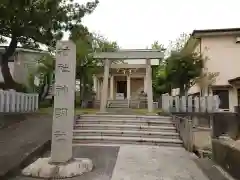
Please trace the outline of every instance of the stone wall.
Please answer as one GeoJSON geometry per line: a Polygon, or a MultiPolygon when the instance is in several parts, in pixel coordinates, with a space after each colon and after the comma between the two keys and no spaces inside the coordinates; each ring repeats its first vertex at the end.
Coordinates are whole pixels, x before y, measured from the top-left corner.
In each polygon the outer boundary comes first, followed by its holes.
{"type": "Polygon", "coordinates": [[[185,148],[189,150],[190,151],[200,151],[208,149],[208,150],[211,149],[211,124],[212,114],[206,113],[197,113],[193,112],[195,113],[173,113],[174,118],[175,116],[176,124],[178,124],[179,132],[182,137],[183,141],[188,141],[184,143],[189,145],[185,148]]]}
{"type": "Polygon", "coordinates": [[[224,112],[217,112],[209,114],[205,113],[175,113],[174,115],[182,118],[181,122],[182,126],[181,132],[182,131],[186,130],[190,131],[184,134],[192,137],[184,137],[183,141],[189,140],[188,141],[192,140],[192,142],[187,142],[193,146],[192,150],[200,150],[207,147],[212,150],[212,159],[224,169],[231,175],[235,178],[240,179],[239,166],[240,168],[240,143],[239,139],[240,131],[240,113],[224,112]],[[191,125],[192,129],[189,128],[189,124],[191,125]],[[185,125],[188,121],[188,126],[185,125]]]}
{"type": "Polygon", "coordinates": [[[213,139],[212,142],[213,160],[229,173],[232,176],[237,179],[240,179],[239,166],[240,168],[240,144],[239,142],[237,143],[233,141],[229,140],[227,140],[213,139]]]}
{"type": "Polygon", "coordinates": [[[229,173],[235,178],[240,179],[239,166],[240,168],[240,143],[239,139],[240,131],[240,118],[239,113],[233,113],[226,112],[222,113],[215,113],[213,119],[213,129],[212,144],[213,160],[223,167],[229,173]]]}

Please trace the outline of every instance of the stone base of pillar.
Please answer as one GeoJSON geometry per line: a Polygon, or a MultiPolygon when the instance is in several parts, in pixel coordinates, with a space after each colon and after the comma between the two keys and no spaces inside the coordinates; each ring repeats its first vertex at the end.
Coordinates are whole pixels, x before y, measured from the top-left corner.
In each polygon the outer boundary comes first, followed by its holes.
{"type": "Polygon", "coordinates": [[[90,172],[93,168],[93,164],[91,160],[86,158],[77,158],[70,161],[66,163],[61,164],[51,164],[50,162],[50,158],[40,158],[34,162],[24,169],[22,170],[22,174],[25,176],[36,177],[34,178],[55,179],[61,179],[74,177],[82,175],[83,173],[90,172]]]}

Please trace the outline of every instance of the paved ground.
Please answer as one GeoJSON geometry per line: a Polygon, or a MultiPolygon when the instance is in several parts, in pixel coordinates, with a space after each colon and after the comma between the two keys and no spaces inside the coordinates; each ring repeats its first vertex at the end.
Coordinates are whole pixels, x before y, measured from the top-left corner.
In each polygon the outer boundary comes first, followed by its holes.
{"type": "MultiPolygon", "coordinates": [[[[196,157],[187,152],[182,148],[161,147],[153,146],[144,146],[124,145],[120,147],[106,147],[96,146],[98,147],[89,146],[75,147],[73,150],[74,157],[84,157],[92,159],[95,167],[92,172],[87,173],[79,177],[71,178],[71,180],[209,180],[198,167],[196,164],[196,157]]],[[[51,127],[52,122],[50,116],[40,116],[36,115],[4,129],[0,129],[0,177],[11,169],[16,166],[32,152],[44,143],[50,140],[51,136],[51,127]]],[[[13,178],[9,178],[9,180],[38,180],[34,178],[23,177],[20,173],[19,175],[13,178]]],[[[216,178],[210,178],[216,180],[220,180],[220,177],[216,178]]],[[[44,155],[49,157],[49,152],[44,155]]],[[[209,171],[210,167],[205,169],[209,171]]]]}
{"type": "Polygon", "coordinates": [[[193,156],[192,156],[182,148],[157,147],[145,146],[140,147],[132,146],[124,146],[120,148],[117,162],[114,171],[113,175],[112,180],[208,180],[208,179],[193,161],[193,156]]]}
{"type": "MultiPolygon", "coordinates": [[[[138,146],[126,145],[128,146],[115,147],[93,147],[89,146],[79,147],[74,148],[74,157],[84,157],[92,159],[95,167],[92,172],[87,173],[79,177],[71,178],[66,180],[135,180],[201,180],[209,180],[198,167],[193,160],[196,158],[182,148],[161,147],[145,146],[138,146]]],[[[20,175],[15,178],[10,179],[13,180],[38,180],[33,178],[28,178],[20,175]]]]}
{"type": "MultiPolygon", "coordinates": [[[[83,176],[73,178],[65,179],[68,180],[111,180],[112,173],[117,159],[119,148],[120,147],[99,147],[101,146],[94,147],[84,146],[82,147],[77,147],[73,149],[73,153],[74,157],[88,158],[92,159],[94,166],[94,167],[93,171],[82,175],[83,176]]],[[[38,180],[40,179],[34,178],[30,178],[19,175],[15,178],[10,179],[13,180],[38,180]]],[[[49,153],[46,153],[45,156],[49,156],[49,153]]]]}
{"type": "Polygon", "coordinates": [[[45,116],[37,114],[33,115],[26,116],[26,120],[21,121],[1,130],[0,128],[0,178],[12,169],[19,166],[19,165],[24,159],[28,158],[28,155],[48,141],[50,140],[51,136],[52,118],[49,116],[45,116]]]}
{"type": "Polygon", "coordinates": [[[26,115],[25,114],[15,113],[0,113],[0,130],[7,127],[20,122],[26,119],[26,115]]]}

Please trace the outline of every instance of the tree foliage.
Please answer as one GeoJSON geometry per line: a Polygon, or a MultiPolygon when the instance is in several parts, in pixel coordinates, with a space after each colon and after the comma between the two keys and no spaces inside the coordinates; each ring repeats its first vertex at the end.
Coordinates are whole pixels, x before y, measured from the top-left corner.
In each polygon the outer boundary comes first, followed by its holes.
{"type": "Polygon", "coordinates": [[[36,71],[31,74],[30,75],[29,80],[29,84],[32,89],[32,91],[39,94],[39,101],[43,101],[49,94],[50,88],[53,82],[54,74],[55,63],[55,59],[53,55],[49,54],[46,55],[41,57],[38,62],[38,66],[36,69],[36,71]],[[37,79],[37,83],[36,81],[37,79]]]}
{"type": "Polygon", "coordinates": [[[154,83],[154,86],[153,86],[155,90],[154,92],[160,96],[162,94],[167,93],[171,93],[172,84],[169,80],[166,72],[166,65],[165,61],[162,61],[158,67],[158,70],[156,76],[155,74],[156,78],[156,79],[154,83]]]}
{"type": "MultiPolygon", "coordinates": [[[[100,69],[103,64],[103,62],[99,60],[93,58],[92,53],[98,51],[96,52],[105,51],[113,51],[118,49],[118,46],[116,42],[112,42],[108,40],[101,35],[89,32],[88,28],[82,25],[78,25],[73,28],[70,32],[69,39],[73,41],[76,45],[76,79],[80,81],[80,100],[86,100],[91,98],[93,94],[92,89],[93,82],[92,81],[93,74],[97,73],[100,69]]],[[[42,83],[37,87],[34,86],[38,91],[42,101],[47,96],[46,91],[48,94],[49,87],[52,83],[52,79],[54,72],[55,57],[51,55],[48,55],[40,60],[39,66],[34,74],[30,78],[33,86],[34,77],[35,76],[39,77],[42,83]]]]}
{"type": "Polygon", "coordinates": [[[189,35],[183,33],[176,40],[171,42],[167,50],[168,56],[160,63],[156,80],[156,86],[157,92],[161,94],[166,93],[170,93],[173,88],[180,88],[180,95],[185,95],[191,86],[192,86],[198,82],[200,83],[201,75],[203,75],[202,70],[204,66],[204,59],[201,54],[199,54],[192,52],[183,52],[183,48],[184,48],[189,37],[189,35]]]}
{"type": "Polygon", "coordinates": [[[73,42],[74,41],[77,47],[77,60],[76,75],[76,79],[80,80],[80,98],[82,101],[88,99],[92,98],[92,96],[96,92],[92,92],[93,78],[93,74],[97,73],[101,68],[100,68],[103,64],[103,60],[94,59],[92,55],[93,55],[93,52],[108,52],[115,51],[119,48],[116,42],[112,42],[108,40],[104,37],[98,34],[89,32],[87,28],[88,27],[80,26],[76,27],[71,31],[70,38],[73,42]]]}
{"type": "MultiPolygon", "coordinates": [[[[163,77],[161,73],[162,73],[161,71],[163,67],[164,61],[164,59],[158,59],[159,63],[158,67],[154,68],[153,69],[152,77],[153,85],[153,93],[155,98],[161,94],[162,94],[162,91],[164,84],[162,84],[162,79],[163,77]]],[[[165,49],[164,45],[157,41],[154,41],[152,45],[151,44],[151,49],[155,50],[159,50],[163,52],[165,51],[165,49]]]]}
{"type": "Polygon", "coordinates": [[[93,11],[97,5],[98,1],[89,2],[84,5],[80,5],[79,3],[75,3],[71,0],[16,0],[18,1],[10,0],[0,0],[0,35],[1,41],[5,41],[5,37],[11,38],[10,43],[5,52],[2,56],[0,64],[1,65],[1,69],[5,83],[8,88],[15,88],[15,83],[11,75],[8,65],[8,60],[14,53],[18,44],[22,45],[24,47],[33,48],[31,47],[37,48],[39,47],[39,43],[47,45],[49,47],[55,47],[56,40],[61,39],[64,32],[71,30],[76,26],[81,25],[81,20],[84,15],[93,11]]]}
{"type": "Polygon", "coordinates": [[[190,37],[190,35],[185,33],[181,33],[178,38],[177,37],[174,41],[170,41],[170,42],[168,46],[168,50],[167,48],[168,55],[171,55],[172,52],[181,52],[186,44],[188,40],[190,37]]]}
{"type": "Polygon", "coordinates": [[[209,91],[209,87],[215,83],[216,82],[216,78],[219,76],[219,72],[208,72],[208,69],[207,68],[203,68],[203,70],[200,76],[195,79],[196,84],[198,85],[201,90],[206,91],[203,93],[207,94],[211,93],[209,91]]]}
{"type": "Polygon", "coordinates": [[[176,52],[178,53],[172,53],[166,60],[167,64],[166,65],[166,69],[167,78],[172,84],[173,88],[180,88],[180,94],[183,95],[188,91],[190,87],[191,87],[196,83],[195,79],[201,75],[203,66],[203,59],[200,54],[190,53],[185,54],[180,52],[176,52]]]}

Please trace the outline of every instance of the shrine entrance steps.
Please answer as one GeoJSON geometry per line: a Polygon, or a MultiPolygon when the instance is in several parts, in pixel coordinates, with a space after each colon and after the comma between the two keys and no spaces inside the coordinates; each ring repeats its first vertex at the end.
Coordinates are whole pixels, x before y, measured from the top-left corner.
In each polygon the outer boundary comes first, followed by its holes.
{"type": "Polygon", "coordinates": [[[147,145],[168,146],[177,147],[182,146],[182,142],[170,117],[158,116],[150,116],[128,115],[119,115],[106,114],[102,115],[82,115],[78,117],[75,121],[74,129],[73,134],[73,145],[113,145],[126,144],[147,145]]]}
{"type": "Polygon", "coordinates": [[[134,110],[130,108],[107,108],[107,112],[109,116],[110,114],[115,115],[120,115],[118,114],[122,115],[120,114],[124,115],[122,114],[127,115],[136,115],[136,112],[132,111],[134,110]]]}
{"type": "Polygon", "coordinates": [[[108,100],[108,108],[129,108],[129,101],[125,99],[123,100],[108,100]]]}
{"type": "Polygon", "coordinates": [[[132,99],[130,100],[125,99],[121,100],[108,100],[108,108],[114,108],[112,109],[117,108],[138,108],[142,107],[142,108],[146,106],[147,102],[148,101],[143,99],[141,100],[132,99]]]}

